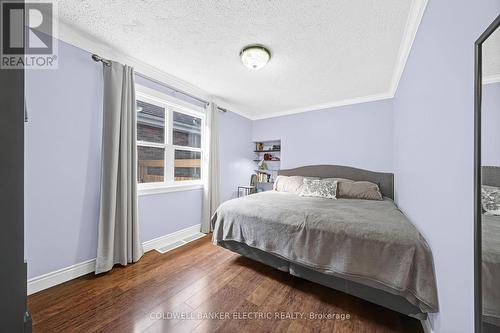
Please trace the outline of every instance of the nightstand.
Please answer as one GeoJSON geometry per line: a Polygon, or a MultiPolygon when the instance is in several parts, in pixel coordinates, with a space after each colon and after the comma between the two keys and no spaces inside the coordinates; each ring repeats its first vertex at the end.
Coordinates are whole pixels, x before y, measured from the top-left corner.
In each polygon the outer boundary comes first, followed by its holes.
{"type": "Polygon", "coordinates": [[[254,190],[257,188],[254,186],[238,186],[237,191],[237,196],[240,197],[240,193],[243,193],[243,197],[244,196],[248,195],[252,193],[252,190],[254,190]]]}

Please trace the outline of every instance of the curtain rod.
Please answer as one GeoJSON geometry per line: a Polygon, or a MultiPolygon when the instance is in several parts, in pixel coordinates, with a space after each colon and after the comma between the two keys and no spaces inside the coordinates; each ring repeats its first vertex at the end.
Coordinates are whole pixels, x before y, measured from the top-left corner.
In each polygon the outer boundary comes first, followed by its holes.
{"type": "MultiPolygon", "coordinates": [[[[169,89],[172,90],[173,94],[178,94],[183,95],[207,105],[209,104],[209,101],[200,98],[193,95],[177,89],[171,86],[152,78],[138,72],[135,72],[136,75],[140,76],[145,79],[152,81],[169,89]]],[[[111,61],[107,59],[105,59],[100,56],[96,54],[92,54],[92,59],[96,62],[101,62],[106,66],[111,66],[111,61]]],[[[218,107],[217,107],[219,111],[226,113],[228,110],[224,108],[218,107]]]]}

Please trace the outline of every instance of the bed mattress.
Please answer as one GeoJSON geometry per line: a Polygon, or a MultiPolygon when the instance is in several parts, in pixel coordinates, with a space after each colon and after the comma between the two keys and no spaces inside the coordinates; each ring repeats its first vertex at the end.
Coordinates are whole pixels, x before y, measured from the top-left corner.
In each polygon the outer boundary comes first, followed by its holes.
{"type": "Polygon", "coordinates": [[[228,241],[235,241],[321,273],[341,278],[403,297],[423,313],[438,312],[438,303],[432,255],[428,245],[418,231],[398,209],[391,199],[386,198],[382,201],[347,199],[334,200],[330,199],[303,197],[294,194],[271,191],[226,201],[218,208],[212,219],[213,233],[213,242],[218,245],[228,241]]]}

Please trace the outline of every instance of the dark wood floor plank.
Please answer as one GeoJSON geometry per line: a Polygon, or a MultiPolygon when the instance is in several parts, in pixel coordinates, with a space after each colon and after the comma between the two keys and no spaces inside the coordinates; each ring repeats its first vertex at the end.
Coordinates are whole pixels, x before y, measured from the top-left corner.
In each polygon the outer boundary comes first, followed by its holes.
{"type": "MultiPolygon", "coordinates": [[[[129,284],[125,289],[123,294],[118,298],[113,300],[115,306],[124,310],[118,312],[111,310],[105,312],[105,320],[101,320],[95,324],[90,322],[86,326],[87,331],[96,324],[100,325],[104,329],[109,328],[118,319],[116,315],[123,316],[122,311],[126,315],[129,311],[135,311],[129,315],[140,314],[140,311],[146,312],[161,302],[165,298],[169,299],[184,289],[189,287],[205,274],[209,270],[206,266],[207,261],[197,262],[190,259],[192,264],[182,266],[168,265],[171,269],[175,269],[165,274],[155,275],[150,275],[149,280],[136,280],[137,288],[131,288],[129,284]],[[132,310],[126,310],[133,303],[132,310]]],[[[207,256],[211,256],[211,267],[214,268],[221,262],[228,259],[220,253],[212,253],[207,256]]],[[[175,256],[168,259],[175,260],[175,256]]],[[[130,316],[125,317],[130,319],[130,316]]]]}
{"type": "MultiPolygon", "coordinates": [[[[263,277],[255,270],[243,269],[231,278],[225,279],[222,275],[221,279],[224,279],[225,284],[215,290],[205,290],[205,297],[199,297],[202,295],[194,295],[198,297],[191,297],[186,303],[194,309],[192,313],[196,317],[201,314],[220,313],[231,313],[244,301],[250,290],[256,286],[263,277]]],[[[224,320],[210,320],[194,319],[196,320],[184,321],[175,327],[175,332],[199,331],[198,325],[202,325],[202,331],[207,332],[213,332],[218,331],[218,328],[224,324],[224,320]]]]}
{"type": "MultiPolygon", "coordinates": [[[[200,243],[206,246],[198,248],[194,247],[192,255],[189,255],[189,251],[178,251],[178,259],[170,263],[168,255],[158,263],[159,254],[155,252],[150,252],[142,258],[140,264],[137,263],[126,267],[116,266],[111,272],[97,276],[90,274],[63,284],[56,287],[54,292],[49,293],[50,289],[43,292],[30,296],[30,308],[33,312],[42,314],[44,319],[49,318],[51,312],[58,312],[63,309],[73,306],[79,303],[83,304],[97,297],[101,294],[105,298],[109,288],[123,287],[129,281],[134,279],[134,276],[141,276],[143,272],[155,271],[155,276],[161,276],[166,275],[170,271],[179,270],[183,264],[187,266],[186,261],[194,263],[209,257],[211,253],[206,251],[210,248],[209,244],[200,243]],[[79,289],[79,297],[76,299],[68,297],[74,294],[75,289],[79,289]],[[47,307],[47,303],[48,297],[50,297],[51,307],[47,307]],[[166,265],[168,261],[170,265],[166,265]]],[[[146,277],[142,277],[143,280],[147,281],[146,277]]]]}
{"type": "MultiPolygon", "coordinates": [[[[145,310],[142,318],[134,321],[135,331],[139,329],[145,329],[153,324],[149,315],[151,312],[180,312],[183,308],[180,300],[187,291],[196,290],[196,286],[200,285],[199,280],[205,280],[205,286],[207,280],[205,275],[215,274],[218,270],[218,267],[232,258],[221,252],[211,254],[211,259],[198,263],[192,266],[189,265],[178,271],[174,276],[160,277],[155,277],[151,279],[154,287],[150,288],[142,287],[140,292],[134,292],[134,289],[126,288],[134,294],[128,296],[129,300],[134,299],[135,308],[145,310]],[[165,298],[168,301],[162,303],[165,298]],[[160,308],[157,307],[160,303],[160,308]]],[[[114,325],[115,316],[111,313],[107,317],[106,325],[101,328],[110,330],[112,325],[114,325]]],[[[121,321],[118,327],[124,327],[120,330],[126,331],[127,321],[121,321]]],[[[216,276],[210,276],[215,281],[216,276]]],[[[117,302],[118,306],[122,302],[117,302]]],[[[223,270],[218,272],[222,274],[223,270]]],[[[129,315],[127,319],[132,318],[129,315]]],[[[100,325],[104,324],[101,321],[100,325]]]]}
{"type": "Polygon", "coordinates": [[[27,302],[33,318],[33,332],[144,332],[148,333],[183,332],[246,332],[252,333],[269,332],[305,333],[327,332],[346,333],[355,332],[384,333],[399,332],[410,333],[423,332],[420,323],[416,320],[343,293],[297,278],[213,245],[207,236],[163,255],[154,251],[149,252],[137,263],[124,267],[117,266],[111,272],[97,276],[90,274],[30,296],[27,302]],[[309,319],[308,313],[345,313],[351,316],[350,320],[309,319]],[[199,316],[225,312],[229,316],[228,320],[208,320],[199,316]],[[250,313],[272,313],[272,318],[249,319],[243,316],[250,313]],[[291,319],[279,316],[292,313],[303,313],[307,317],[291,319]]]}

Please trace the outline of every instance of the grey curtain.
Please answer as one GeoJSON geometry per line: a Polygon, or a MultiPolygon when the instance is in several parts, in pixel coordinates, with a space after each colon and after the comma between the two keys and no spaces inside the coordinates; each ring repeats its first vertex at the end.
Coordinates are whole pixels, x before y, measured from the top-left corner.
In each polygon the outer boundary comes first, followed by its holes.
{"type": "Polygon", "coordinates": [[[143,250],[139,235],[137,208],[136,121],[136,108],[134,78],[133,68],[113,61],[110,66],[103,65],[104,79],[104,91],[102,155],[101,186],[100,213],[99,223],[97,256],[95,273],[97,274],[108,271],[116,264],[126,265],[139,260],[143,254],[143,250]]]}
{"type": "Polygon", "coordinates": [[[201,228],[201,232],[205,233],[209,233],[211,229],[210,221],[212,216],[219,205],[219,188],[220,184],[219,169],[219,143],[218,120],[218,109],[216,103],[210,103],[207,108],[207,122],[206,122],[208,137],[208,158],[206,170],[207,174],[204,186],[203,207],[202,221],[201,228]]]}

